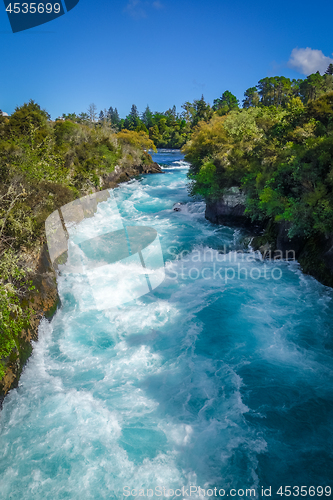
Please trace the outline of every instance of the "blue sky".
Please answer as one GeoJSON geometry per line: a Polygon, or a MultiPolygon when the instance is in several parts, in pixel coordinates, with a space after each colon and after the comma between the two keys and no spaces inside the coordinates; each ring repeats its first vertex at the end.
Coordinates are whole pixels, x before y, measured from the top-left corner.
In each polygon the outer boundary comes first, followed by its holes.
{"type": "Polygon", "coordinates": [[[121,116],[125,116],[134,102],[141,113],[148,103],[153,111],[163,111],[175,104],[180,113],[182,103],[204,96],[210,103],[225,90],[231,90],[241,101],[245,90],[266,76],[284,75],[293,78],[300,78],[316,69],[320,70],[333,60],[333,39],[332,32],[333,2],[312,2],[299,0],[258,3],[240,0],[232,2],[218,0],[80,0],[79,4],[65,15],[37,28],[13,34],[2,1],[0,5],[0,109],[9,113],[29,99],[34,99],[55,118],[63,113],[86,111],[90,103],[94,102],[99,110],[112,106],[117,107],[121,116]],[[293,63],[289,61],[293,50],[293,63]]]}

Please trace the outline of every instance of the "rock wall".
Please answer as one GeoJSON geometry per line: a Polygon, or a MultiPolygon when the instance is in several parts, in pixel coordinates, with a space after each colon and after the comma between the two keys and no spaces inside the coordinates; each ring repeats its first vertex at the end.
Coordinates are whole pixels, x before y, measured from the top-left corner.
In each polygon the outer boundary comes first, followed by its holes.
{"type": "Polygon", "coordinates": [[[225,225],[232,225],[244,227],[248,227],[250,224],[249,218],[244,215],[245,207],[245,197],[236,186],[229,189],[221,199],[214,201],[207,201],[205,215],[207,219],[214,223],[225,225]]]}
{"type": "Polygon", "coordinates": [[[333,287],[333,235],[328,235],[325,237],[316,237],[306,238],[296,237],[290,238],[288,232],[290,225],[286,222],[278,223],[268,220],[261,224],[253,224],[245,214],[245,196],[240,192],[238,188],[231,188],[226,193],[219,201],[207,202],[205,215],[207,219],[214,223],[229,226],[233,226],[245,228],[251,231],[253,237],[251,243],[254,250],[260,250],[264,258],[280,258],[290,260],[297,259],[301,265],[303,272],[310,274],[327,286],[333,287]]]}
{"type": "Polygon", "coordinates": [[[130,179],[142,174],[164,173],[161,168],[157,163],[152,163],[147,165],[143,164],[126,168],[122,168],[118,166],[116,166],[114,171],[107,175],[103,177],[103,189],[112,188],[116,187],[119,183],[129,181],[130,179]]]}

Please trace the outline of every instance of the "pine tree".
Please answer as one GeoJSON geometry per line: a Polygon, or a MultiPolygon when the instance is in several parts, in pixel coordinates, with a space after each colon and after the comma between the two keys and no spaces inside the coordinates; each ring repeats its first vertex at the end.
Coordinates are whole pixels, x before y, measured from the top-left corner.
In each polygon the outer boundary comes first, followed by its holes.
{"type": "Polygon", "coordinates": [[[142,114],[142,118],[141,118],[146,127],[149,128],[153,126],[153,114],[150,109],[149,106],[150,105],[147,105],[145,110],[142,114]]]}
{"type": "Polygon", "coordinates": [[[306,103],[310,100],[314,100],[318,98],[322,94],[325,92],[324,86],[325,80],[323,76],[318,71],[310,75],[304,80],[300,83],[300,95],[304,103],[306,103]]]}
{"type": "Polygon", "coordinates": [[[325,73],[325,74],[332,75],[333,75],[333,65],[332,63],[330,64],[329,65],[325,73]]]}
{"type": "Polygon", "coordinates": [[[129,115],[127,115],[124,121],[124,128],[128,129],[129,130],[134,130],[142,123],[139,117],[139,115],[137,107],[135,104],[133,104],[130,111],[129,115]]]}
{"type": "Polygon", "coordinates": [[[197,125],[199,121],[209,121],[213,114],[210,106],[205,100],[203,95],[202,95],[200,100],[195,100],[193,103],[194,111],[194,115],[192,119],[192,126],[193,126],[197,125]]]}
{"type": "Polygon", "coordinates": [[[171,109],[171,113],[176,120],[177,118],[176,106],[174,104],[173,107],[171,109]]]}
{"type": "Polygon", "coordinates": [[[258,92],[256,87],[251,87],[246,90],[244,94],[245,99],[243,101],[243,108],[255,107],[258,106],[260,100],[258,92]]]}
{"type": "Polygon", "coordinates": [[[136,105],[134,103],[131,108],[131,110],[129,116],[131,116],[133,118],[138,118],[139,116],[138,110],[136,105]]]}
{"type": "Polygon", "coordinates": [[[120,122],[120,118],[118,113],[117,108],[113,108],[112,105],[106,113],[107,119],[113,126],[118,127],[118,126],[120,122]]]}
{"type": "Polygon", "coordinates": [[[108,111],[107,115],[107,119],[112,122],[112,118],[114,111],[112,106],[111,106],[108,111]]]}
{"type": "Polygon", "coordinates": [[[115,108],[112,117],[113,115],[113,118],[112,123],[116,126],[118,126],[120,122],[120,119],[119,114],[117,108],[115,108]]]}

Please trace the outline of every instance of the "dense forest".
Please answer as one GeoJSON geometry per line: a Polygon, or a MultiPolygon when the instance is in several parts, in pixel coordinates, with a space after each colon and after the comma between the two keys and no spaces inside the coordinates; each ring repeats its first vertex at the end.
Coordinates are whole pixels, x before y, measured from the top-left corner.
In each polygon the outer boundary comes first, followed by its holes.
{"type": "Polygon", "coordinates": [[[145,111],[140,116],[136,104],[132,105],[130,112],[125,118],[120,119],[117,108],[110,107],[108,110],[104,109],[98,114],[97,109],[95,104],[91,104],[86,112],[81,113],[77,116],[75,113],[65,114],[60,119],[76,123],[97,126],[109,126],[115,131],[119,131],[126,130],[138,132],[145,132],[158,148],[181,148],[187,141],[194,127],[202,120],[207,120],[212,117],[213,111],[210,105],[206,103],[203,96],[198,100],[194,100],[193,103],[187,102],[182,106],[183,111],[179,114],[174,106],[165,112],[152,112],[147,104],[145,111]]]}
{"type": "MultiPolygon", "coordinates": [[[[225,115],[231,111],[240,107],[238,99],[230,91],[226,90],[221,97],[214,100],[212,106],[204,100],[204,96],[192,102],[187,101],[182,106],[182,111],[178,114],[175,106],[164,112],[152,112],[149,106],[140,114],[136,105],[133,104],[129,113],[125,118],[120,118],[117,108],[112,106],[99,112],[95,104],[91,104],[87,111],[79,114],[72,113],[62,115],[61,119],[70,121],[74,123],[98,126],[107,124],[116,131],[120,131],[124,129],[137,132],[144,131],[154,143],[157,148],[181,148],[189,139],[193,130],[200,121],[209,121],[214,115],[221,116],[225,115]]],[[[333,89],[332,81],[333,67],[331,63],[326,74],[322,75],[318,72],[310,75],[305,79],[292,80],[284,77],[267,77],[260,80],[256,86],[248,88],[244,93],[243,108],[247,109],[251,107],[264,106],[285,107],[292,98],[299,97],[304,104],[333,89]]]]}
{"type": "Polygon", "coordinates": [[[16,347],[20,351],[19,334],[29,323],[31,311],[21,306],[23,299],[32,288],[31,271],[26,264],[25,254],[40,248],[44,241],[44,223],[47,216],[59,207],[89,192],[103,189],[105,177],[115,170],[152,162],[148,151],[157,147],[182,148],[190,164],[191,194],[204,196],[207,200],[218,200],[231,187],[237,186],[247,195],[246,212],[252,220],[277,223],[283,221],[288,223],[289,235],[307,238],[321,238],[333,233],[333,64],[323,76],[316,72],[303,80],[293,80],[283,77],[267,77],[245,91],[242,109],[236,97],[228,89],[210,105],[204,98],[185,103],[179,115],[174,107],[164,112],[152,112],[148,106],[140,116],[135,104],[127,116],[121,119],[116,108],[111,107],[98,113],[93,103],[86,112],[77,115],[72,112],[54,121],[33,101],[18,107],[10,117],[0,115],[0,382],[5,372],[3,363],[16,347]]]}
{"type": "Polygon", "coordinates": [[[258,85],[246,91],[242,109],[239,109],[237,100],[230,93],[226,93],[214,103],[216,111],[209,121],[199,123],[190,139],[182,149],[191,163],[190,173],[192,194],[201,194],[208,200],[220,199],[229,188],[236,186],[246,194],[246,213],[253,220],[288,224],[289,237],[313,238],[326,236],[333,233],[333,65],[329,65],[325,75],[314,74],[301,81],[291,81],[285,77],[266,78],[259,81],[258,85]]]}

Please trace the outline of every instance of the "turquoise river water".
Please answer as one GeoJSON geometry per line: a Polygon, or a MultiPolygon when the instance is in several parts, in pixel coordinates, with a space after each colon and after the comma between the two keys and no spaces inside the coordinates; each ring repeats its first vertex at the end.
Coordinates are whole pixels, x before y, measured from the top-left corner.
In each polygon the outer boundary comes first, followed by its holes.
{"type": "MultiPolygon", "coordinates": [[[[104,310],[80,310],[81,283],[68,275],[59,276],[58,284],[62,305],[50,323],[44,319],[40,326],[38,342],[21,378],[18,389],[12,390],[5,400],[0,417],[0,499],[75,499],[170,498],[244,497],[250,495],[260,497],[285,498],[290,485],[291,496],[329,497],[327,486],[333,486],[333,358],[332,353],[333,291],[301,272],[296,262],[264,262],[249,249],[236,253],[243,235],[238,229],[210,224],[204,217],[205,203],[189,198],[187,190],[187,165],[179,152],[162,150],[153,158],[164,167],[165,175],[147,175],[122,185],[113,191],[124,223],[151,226],[158,232],[166,264],[164,282],[153,291],[130,303],[104,310]],[[175,203],[180,203],[178,212],[173,209],[175,203]]],[[[99,223],[108,223],[108,201],[100,204],[94,217],[85,221],[87,232],[99,223]]]]}

